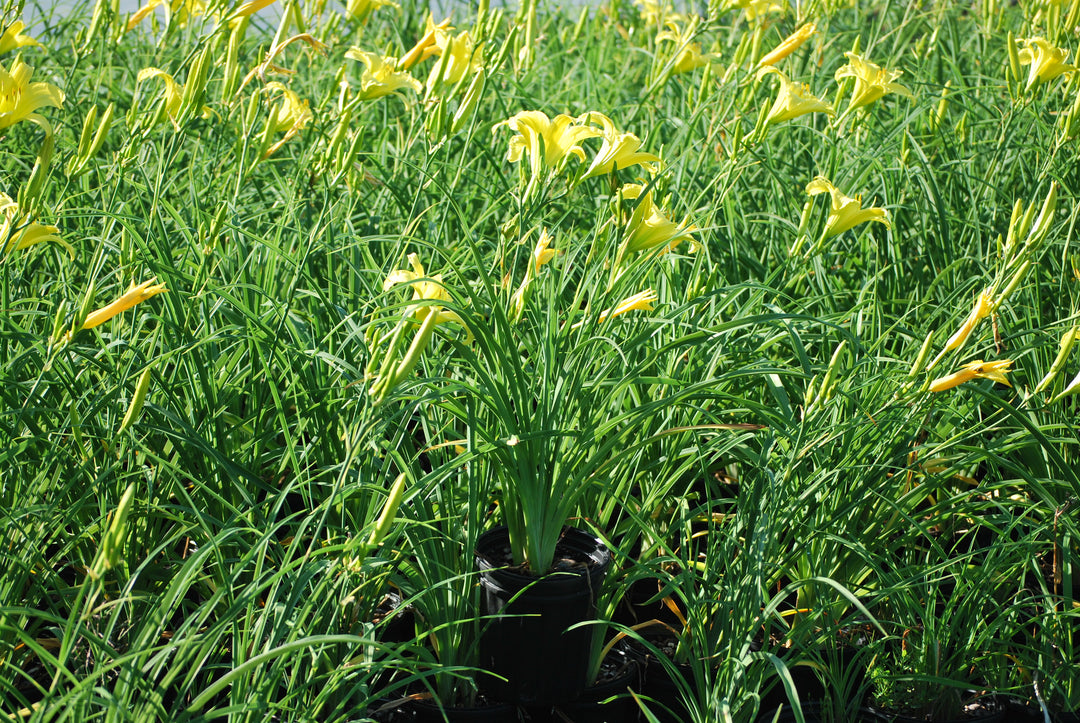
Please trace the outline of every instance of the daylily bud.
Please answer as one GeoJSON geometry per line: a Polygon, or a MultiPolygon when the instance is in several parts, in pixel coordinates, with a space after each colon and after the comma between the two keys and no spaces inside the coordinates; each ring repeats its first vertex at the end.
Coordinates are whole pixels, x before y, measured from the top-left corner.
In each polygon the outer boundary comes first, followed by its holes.
{"type": "Polygon", "coordinates": [[[1080,373],[1078,373],[1065,388],[1065,389],[1048,402],[1050,403],[1054,403],[1066,396],[1080,391],[1080,373]]]}
{"type": "Polygon", "coordinates": [[[949,92],[952,86],[952,79],[945,82],[942,92],[941,97],[938,103],[934,114],[931,118],[931,130],[936,130],[940,129],[943,120],[947,111],[949,103],[949,92]]]}
{"type": "Polygon", "coordinates": [[[135,390],[127,411],[117,432],[117,435],[121,435],[126,430],[130,428],[138,418],[141,413],[147,394],[151,378],[152,365],[146,368],[140,376],[136,384],[135,390]]]}
{"type": "Polygon", "coordinates": [[[202,105],[202,101],[204,96],[209,66],[211,62],[211,49],[208,43],[196,58],[190,67],[184,84],[179,107],[177,122],[181,125],[198,115],[205,118],[209,117],[209,108],[202,105]]]}
{"type": "Polygon", "coordinates": [[[438,314],[432,311],[425,317],[410,346],[396,368],[388,375],[380,375],[369,391],[373,398],[373,403],[377,405],[382,403],[390,392],[410,375],[429,343],[435,327],[438,322],[438,314]]]}
{"type": "Polygon", "coordinates": [[[846,340],[840,342],[835,349],[822,382],[820,394],[826,401],[832,397],[834,385],[833,381],[839,368],[846,345],[846,340]]]}
{"type": "Polygon", "coordinates": [[[808,199],[804,204],[800,218],[799,226],[796,235],[796,239],[789,251],[789,255],[794,256],[800,253],[804,244],[810,239],[807,233],[813,207],[813,201],[808,199]]]}
{"type": "Polygon", "coordinates": [[[1025,243],[1024,251],[1033,250],[1040,246],[1048,233],[1055,214],[1057,202],[1057,182],[1053,180],[1046,198],[1025,243]]]}
{"type": "Polygon", "coordinates": [[[1009,76],[1010,86],[1015,83],[1018,84],[1021,78],[1021,71],[1019,54],[1019,50],[1016,39],[1013,33],[1010,30],[1007,35],[1007,49],[1009,61],[1009,76]]]}
{"type": "Polygon", "coordinates": [[[112,520],[107,531],[102,538],[98,552],[92,565],[88,570],[90,577],[96,580],[118,563],[121,551],[127,536],[127,519],[130,512],[135,486],[134,482],[127,487],[119,503],[112,515],[112,520]]]}
{"type": "Polygon", "coordinates": [[[1053,381],[1064,367],[1070,352],[1075,342],[1079,327],[1073,325],[1060,340],[1059,350],[1048,372],[1035,388],[1034,393],[1039,393],[1045,390],[1053,381]]]}
{"type": "Polygon", "coordinates": [[[49,338],[49,345],[51,346],[60,342],[63,336],[64,318],[67,311],[67,302],[61,301],[57,306],[52,327],[52,331],[49,338]]]}
{"type": "Polygon", "coordinates": [[[817,399],[817,394],[818,375],[815,374],[808,383],[804,396],[804,407],[808,410],[812,408],[817,399]]]}
{"type": "MultiPolygon", "coordinates": [[[[1080,130],[1080,90],[1078,90],[1073,104],[1065,117],[1060,143],[1063,143],[1075,136],[1080,130]]],[[[1080,3],[1076,3],[1076,7],[1080,8],[1080,3]]]]}
{"type": "MultiPolygon", "coordinates": [[[[94,328],[142,302],[158,294],[168,291],[164,284],[155,284],[156,279],[151,279],[137,285],[133,285],[122,295],[111,303],[86,315],[80,326],[74,330],[94,328]]],[[[92,287],[86,298],[91,300],[92,287]]]]}
{"type": "Polygon", "coordinates": [[[229,103],[235,90],[240,69],[239,60],[239,53],[246,29],[250,21],[248,17],[241,17],[230,29],[230,34],[225,57],[224,71],[221,86],[221,103],[229,103]]]}
{"type": "Polygon", "coordinates": [[[1024,260],[1014,273],[1003,290],[995,299],[992,305],[992,313],[996,312],[1001,305],[1015,290],[1023,280],[1030,269],[1033,261],[1029,258],[1024,260]]]}
{"type": "Polygon", "coordinates": [[[1010,219],[1006,241],[1002,250],[1002,255],[1007,259],[1011,258],[1019,239],[1022,234],[1019,229],[1019,225],[1022,219],[1024,210],[1023,202],[1018,198],[1014,204],[1010,219]]]}
{"type": "Polygon", "coordinates": [[[96,292],[96,283],[91,281],[87,289],[82,303],[76,315],[71,328],[65,338],[70,338],[73,334],[83,328],[84,323],[90,312],[95,300],[96,292]]]}
{"type": "Polygon", "coordinates": [[[97,154],[103,144],[114,117],[115,105],[111,103],[105,111],[92,136],[90,132],[97,117],[97,106],[93,106],[85,119],[76,155],[68,165],[68,175],[73,176],[81,172],[89,161],[97,154]]]}
{"type": "Polygon", "coordinates": [[[799,28],[785,39],[775,48],[759,60],[758,66],[770,66],[774,65],[787,57],[801,46],[808,39],[816,32],[816,26],[812,23],[806,23],[799,28]]]}
{"type": "Polygon", "coordinates": [[[76,157],[80,157],[88,152],[92,136],[92,130],[96,121],[98,110],[98,106],[92,105],[84,120],[76,152],[76,157]]]}
{"type": "Polygon", "coordinates": [[[462,101],[453,117],[451,125],[451,133],[457,133],[472,115],[483,93],[486,82],[486,73],[482,67],[473,78],[466,92],[462,101]]]}
{"type": "Polygon", "coordinates": [[[35,215],[36,207],[54,155],[55,145],[55,139],[53,133],[48,133],[45,137],[38,152],[37,158],[29,179],[25,186],[20,189],[17,202],[21,210],[30,216],[35,215]]]}
{"type": "Polygon", "coordinates": [[[927,358],[932,347],[932,341],[934,336],[934,332],[932,329],[927,335],[913,364],[908,374],[909,377],[914,377],[921,373],[925,367],[927,358]]]}
{"type": "Polygon", "coordinates": [[[392,485],[382,511],[368,540],[368,548],[374,548],[378,546],[389,532],[395,520],[397,511],[404,496],[406,489],[407,473],[400,473],[392,485]]]}

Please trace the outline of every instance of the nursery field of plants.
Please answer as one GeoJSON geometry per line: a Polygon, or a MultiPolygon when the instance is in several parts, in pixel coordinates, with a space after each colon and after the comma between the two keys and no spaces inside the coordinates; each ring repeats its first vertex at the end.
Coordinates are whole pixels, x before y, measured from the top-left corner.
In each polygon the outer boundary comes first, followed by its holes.
{"type": "Polygon", "coordinates": [[[1075,721],[1080,710],[1080,316],[1080,0],[716,0],[691,5],[655,0],[425,6],[406,0],[151,0],[131,11],[116,0],[76,0],[62,8],[3,0],[0,44],[0,721],[696,721],[1075,721]]]}

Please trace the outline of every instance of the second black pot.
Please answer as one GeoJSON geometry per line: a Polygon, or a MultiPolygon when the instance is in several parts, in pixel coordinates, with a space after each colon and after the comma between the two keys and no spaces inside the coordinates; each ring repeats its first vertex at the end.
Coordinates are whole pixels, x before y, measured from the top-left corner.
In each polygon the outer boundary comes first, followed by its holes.
{"type": "Polygon", "coordinates": [[[482,677],[483,689],[494,697],[528,706],[559,704],[577,699],[585,688],[593,632],[588,625],[569,630],[572,626],[594,619],[596,595],[610,564],[610,553],[597,537],[580,530],[567,527],[557,550],[557,556],[572,562],[541,577],[530,576],[505,567],[509,538],[506,528],[500,527],[483,534],[477,540],[476,559],[480,571],[482,615],[495,617],[485,622],[479,645],[479,667],[494,674],[482,677]]]}

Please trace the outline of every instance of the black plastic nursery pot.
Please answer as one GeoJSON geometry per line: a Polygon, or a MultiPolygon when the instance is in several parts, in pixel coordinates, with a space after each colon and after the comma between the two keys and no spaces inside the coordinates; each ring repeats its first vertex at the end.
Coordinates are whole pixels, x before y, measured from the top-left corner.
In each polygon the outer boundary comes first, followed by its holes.
{"type": "MultiPolygon", "coordinates": [[[[649,711],[662,723],[681,723],[689,717],[689,713],[683,701],[683,694],[678,683],[672,678],[672,674],[654,654],[642,647],[635,647],[635,652],[642,661],[644,674],[644,694],[649,711]]],[[[663,652],[667,649],[674,651],[677,641],[676,636],[663,633],[653,636],[648,636],[649,641],[663,652]]],[[[696,693],[696,682],[692,669],[688,664],[675,663],[678,677],[696,693]]]]}
{"type": "Polygon", "coordinates": [[[476,562],[480,572],[482,615],[496,617],[486,621],[479,645],[479,667],[494,674],[482,676],[483,690],[493,697],[527,706],[542,706],[565,703],[577,699],[585,689],[593,632],[588,625],[569,630],[574,625],[595,619],[597,593],[610,564],[610,553],[599,539],[581,530],[566,528],[556,553],[565,563],[543,577],[530,576],[508,568],[509,534],[504,526],[480,535],[476,549],[476,562]]]}
{"type": "Polygon", "coordinates": [[[628,690],[638,691],[642,690],[642,665],[638,657],[632,654],[626,645],[614,647],[605,660],[605,666],[610,664],[612,668],[610,677],[588,687],[576,701],[560,705],[551,717],[553,721],[569,720],[575,723],[631,723],[638,720],[639,706],[629,694],[628,690]]]}
{"type": "Polygon", "coordinates": [[[417,723],[443,723],[447,720],[451,723],[509,723],[518,719],[516,706],[502,703],[468,708],[440,708],[437,704],[426,701],[414,702],[412,706],[413,720],[417,723]]]}
{"type": "Polygon", "coordinates": [[[939,723],[1013,723],[1025,721],[1026,717],[1020,708],[1002,696],[986,696],[964,704],[964,710],[955,717],[944,717],[922,716],[913,713],[893,711],[872,706],[868,707],[882,723],[925,723],[930,720],[939,723]]]}

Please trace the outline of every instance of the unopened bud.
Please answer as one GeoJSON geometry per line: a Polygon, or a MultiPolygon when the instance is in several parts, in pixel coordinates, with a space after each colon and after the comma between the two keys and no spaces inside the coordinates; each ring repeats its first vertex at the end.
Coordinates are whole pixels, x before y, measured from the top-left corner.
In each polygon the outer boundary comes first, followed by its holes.
{"type": "Polygon", "coordinates": [[[151,377],[152,366],[148,366],[141,374],[136,384],[135,390],[126,413],[118,430],[117,435],[121,435],[125,431],[131,427],[140,415],[147,395],[151,377]]]}
{"type": "Polygon", "coordinates": [[[1073,325],[1062,338],[1059,345],[1059,350],[1048,372],[1035,388],[1033,393],[1039,393],[1045,390],[1059,374],[1064,367],[1070,352],[1075,342],[1079,327],[1073,325]]]}

